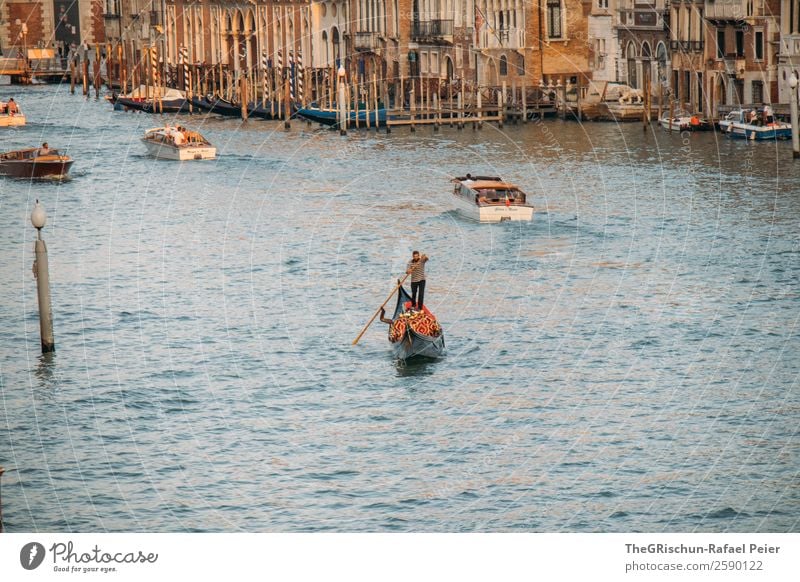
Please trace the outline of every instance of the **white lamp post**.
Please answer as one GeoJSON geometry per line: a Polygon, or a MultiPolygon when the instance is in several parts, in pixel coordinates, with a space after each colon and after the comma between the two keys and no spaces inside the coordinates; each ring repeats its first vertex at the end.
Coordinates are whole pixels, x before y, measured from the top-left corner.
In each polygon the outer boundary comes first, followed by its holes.
{"type": "Polygon", "coordinates": [[[45,242],[41,237],[41,230],[46,225],[47,215],[43,207],[37,199],[31,215],[31,222],[38,232],[38,236],[35,242],[35,259],[33,267],[34,275],[37,281],[37,289],[39,309],[41,344],[42,353],[54,352],[55,348],[49,281],[49,272],[47,251],[45,242]]]}
{"type": "Polygon", "coordinates": [[[789,78],[790,96],[791,132],[792,136],[793,154],[794,159],[800,158],[800,127],[798,127],[798,78],[794,72],[789,78]]]}

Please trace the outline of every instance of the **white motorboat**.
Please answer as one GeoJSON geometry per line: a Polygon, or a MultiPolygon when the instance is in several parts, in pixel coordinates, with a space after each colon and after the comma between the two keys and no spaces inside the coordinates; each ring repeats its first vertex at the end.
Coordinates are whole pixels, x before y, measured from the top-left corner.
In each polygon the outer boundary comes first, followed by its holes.
{"type": "Polygon", "coordinates": [[[480,176],[472,176],[468,174],[464,177],[457,177],[451,181],[455,184],[453,194],[457,202],[458,211],[466,217],[483,222],[522,221],[532,221],[534,210],[533,206],[527,203],[527,196],[517,186],[503,181],[500,177],[480,176]]]}
{"type": "Polygon", "coordinates": [[[707,120],[695,115],[676,115],[672,117],[666,116],[659,119],[659,124],[665,129],[669,131],[679,132],[690,131],[706,131],[714,128],[707,120]]]}
{"type": "Polygon", "coordinates": [[[146,146],[149,154],[156,158],[181,161],[188,160],[215,159],[216,155],[216,148],[197,132],[190,131],[180,126],[166,126],[147,130],[142,139],[146,146]]]}
{"type": "Polygon", "coordinates": [[[26,118],[19,107],[17,103],[12,100],[8,102],[0,101],[0,127],[14,127],[26,125],[26,118]],[[12,112],[8,110],[12,108],[12,112]]]}
{"type": "Polygon", "coordinates": [[[771,107],[766,106],[759,110],[746,110],[740,109],[732,111],[722,120],[718,123],[720,130],[731,137],[752,140],[764,140],[791,139],[791,125],[780,121],[775,118],[771,107]]]}

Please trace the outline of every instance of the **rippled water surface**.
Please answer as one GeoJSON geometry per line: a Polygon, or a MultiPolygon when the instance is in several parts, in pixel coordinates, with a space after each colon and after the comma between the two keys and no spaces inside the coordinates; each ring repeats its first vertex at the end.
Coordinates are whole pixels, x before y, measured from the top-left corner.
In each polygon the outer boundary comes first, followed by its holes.
{"type": "Polygon", "coordinates": [[[112,111],[107,103],[70,95],[65,88],[39,87],[16,91],[30,124],[0,134],[4,150],[47,142],[75,157],[71,180],[63,183],[0,181],[0,457],[4,521],[8,531],[799,531],[800,477],[798,323],[800,312],[800,162],[792,162],[790,143],[734,143],[715,134],[680,136],[630,125],[561,122],[473,129],[340,135],[295,121],[289,133],[279,123],[182,117],[220,148],[217,161],[180,163],[149,160],[139,137],[162,118],[112,111]],[[350,343],[389,291],[413,249],[430,254],[426,300],[445,328],[449,351],[445,359],[403,365],[392,360],[384,324],[376,323],[355,348],[350,343]],[[531,224],[478,225],[455,214],[448,179],[464,172],[497,174],[522,186],[538,209],[531,224]],[[40,355],[30,211],[37,197],[45,206],[57,353],[50,359],[40,355]]]}

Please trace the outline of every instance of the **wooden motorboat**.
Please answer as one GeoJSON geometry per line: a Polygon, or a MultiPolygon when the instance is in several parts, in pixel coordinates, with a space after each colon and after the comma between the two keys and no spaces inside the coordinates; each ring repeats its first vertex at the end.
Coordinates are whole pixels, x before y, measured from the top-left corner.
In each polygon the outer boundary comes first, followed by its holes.
{"type": "Polygon", "coordinates": [[[145,144],[149,154],[156,158],[179,161],[207,159],[214,159],[216,155],[216,148],[197,132],[190,131],[179,126],[166,126],[147,130],[142,140],[145,144]]]}
{"type": "Polygon", "coordinates": [[[55,150],[51,149],[45,153],[39,148],[29,148],[25,149],[0,153],[0,175],[18,178],[60,178],[66,176],[73,162],[71,158],[55,150]]]}
{"type": "Polygon", "coordinates": [[[451,181],[455,184],[453,193],[459,212],[466,217],[483,222],[522,221],[529,221],[533,219],[534,207],[527,202],[527,196],[516,186],[506,182],[499,177],[493,176],[468,176],[458,177],[451,181]]]}
{"type": "Polygon", "coordinates": [[[24,126],[26,123],[26,118],[19,107],[19,105],[14,102],[17,111],[9,112],[8,109],[8,103],[6,102],[0,101],[0,127],[11,127],[24,126]]]}
{"type": "Polygon", "coordinates": [[[411,311],[411,297],[401,285],[398,290],[398,297],[395,310],[389,330],[389,338],[394,354],[398,359],[405,360],[418,356],[423,357],[436,358],[442,356],[445,350],[444,332],[433,314],[424,305],[422,311],[411,311]]]}

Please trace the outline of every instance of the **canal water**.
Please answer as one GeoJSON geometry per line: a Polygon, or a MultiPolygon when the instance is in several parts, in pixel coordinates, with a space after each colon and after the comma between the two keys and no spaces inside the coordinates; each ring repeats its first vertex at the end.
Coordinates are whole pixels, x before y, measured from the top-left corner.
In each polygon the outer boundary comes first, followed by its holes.
{"type": "Polygon", "coordinates": [[[7,531],[240,531],[795,532],[800,529],[798,339],[800,304],[800,162],[791,160],[791,143],[737,143],[713,133],[680,136],[631,124],[548,121],[517,126],[361,133],[347,136],[295,121],[287,133],[280,123],[181,116],[181,123],[204,134],[220,149],[217,161],[180,163],[148,159],[139,137],[164,118],[113,111],[109,104],[49,86],[18,89],[14,95],[29,116],[26,128],[2,131],[3,150],[48,143],[75,158],[71,179],[63,182],[0,181],[0,450],[3,514],[7,531]],[[384,324],[375,322],[356,347],[350,344],[388,293],[415,248],[429,255],[426,301],[445,328],[448,352],[442,360],[403,364],[393,361],[384,324]],[[526,191],[538,210],[532,223],[476,224],[455,214],[449,179],[467,172],[500,175],[526,191]],[[40,354],[30,212],[37,198],[45,205],[57,352],[50,358],[40,354]]]}

